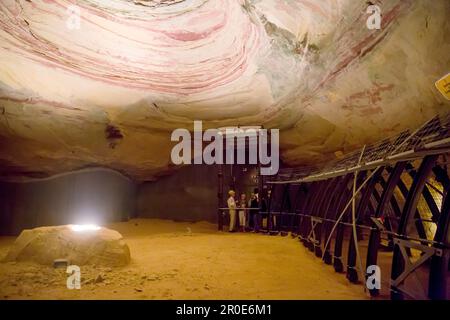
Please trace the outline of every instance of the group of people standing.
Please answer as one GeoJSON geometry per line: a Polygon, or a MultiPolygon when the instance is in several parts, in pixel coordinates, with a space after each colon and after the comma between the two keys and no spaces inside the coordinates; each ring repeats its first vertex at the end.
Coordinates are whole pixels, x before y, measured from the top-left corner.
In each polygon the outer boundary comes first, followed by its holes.
{"type": "Polygon", "coordinates": [[[236,231],[237,229],[244,233],[248,230],[254,231],[258,231],[259,227],[259,216],[260,206],[265,204],[260,202],[259,195],[257,191],[251,193],[250,197],[247,201],[247,197],[245,193],[241,194],[238,200],[234,199],[236,195],[234,190],[230,190],[228,193],[229,197],[227,201],[229,212],[230,222],[229,227],[229,231],[232,232],[236,231]]]}

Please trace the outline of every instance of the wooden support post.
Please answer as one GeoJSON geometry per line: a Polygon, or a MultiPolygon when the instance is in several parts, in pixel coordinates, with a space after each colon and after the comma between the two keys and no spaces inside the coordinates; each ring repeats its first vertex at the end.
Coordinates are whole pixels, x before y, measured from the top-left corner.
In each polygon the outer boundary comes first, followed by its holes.
{"type": "MultiPolygon", "coordinates": [[[[355,223],[362,221],[361,217],[363,217],[367,208],[372,194],[373,194],[375,187],[379,180],[384,168],[380,168],[377,172],[372,178],[363,191],[361,199],[358,206],[355,223]]],[[[355,268],[356,266],[357,255],[355,243],[356,239],[354,233],[352,233],[349,243],[347,265],[347,277],[351,283],[355,283],[359,280],[358,273],[355,268]]]]}
{"type": "MultiPolygon", "coordinates": [[[[339,190],[338,189],[339,183],[342,177],[334,177],[328,185],[328,187],[325,193],[325,198],[322,202],[318,210],[318,217],[322,218],[326,218],[330,205],[335,197],[339,190]]],[[[316,244],[314,252],[317,257],[322,257],[323,252],[321,247],[322,239],[322,235],[323,227],[326,222],[319,222],[315,228],[316,244]]]]}
{"type": "MultiPolygon", "coordinates": [[[[425,157],[422,161],[420,168],[414,179],[405,202],[397,233],[400,234],[399,239],[406,239],[407,227],[414,217],[421,194],[438,156],[439,155],[431,155],[425,157]]],[[[405,268],[405,261],[398,244],[395,244],[393,257],[391,277],[391,281],[395,281],[403,272],[405,268]]],[[[404,297],[398,286],[391,285],[391,299],[403,299],[404,297]]]]}
{"type": "MultiPolygon", "coordinates": [[[[381,198],[376,210],[375,218],[380,218],[382,217],[387,206],[393,196],[395,189],[406,166],[406,162],[398,162],[395,166],[388,179],[386,186],[383,191],[381,198]]],[[[366,266],[377,265],[378,252],[380,244],[380,230],[372,230],[370,234],[369,241],[368,250],[366,260],[366,266]]],[[[372,296],[377,296],[379,293],[379,289],[368,290],[372,296]]]]}
{"type": "MultiPolygon", "coordinates": [[[[327,218],[332,219],[337,219],[337,218],[345,205],[345,200],[348,195],[348,188],[347,186],[351,178],[352,174],[347,174],[341,181],[337,188],[341,193],[336,195],[334,203],[332,205],[331,209],[327,218]]],[[[324,225],[324,243],[323,254],[322,258],[326,264],[332,264],[333,260],[332,255],[330,251],[331,246],[330,241],[326,241],[331,238],[331,233],[333,226],[332,222],[327,221],[324,225]]]]}
{"type": "Polygon", "coordinates": [[[448,291],[450,278],[449,280],[450,252],[450,194],[449,190],[446,190],[446,195],[442,207],[439,220],[437,225],[437,229],[434,240],[441,244],[436,244],[435,247],[441,249],[443,253],[440,257],[436,255],[431,258],[431,262],[429,278],[429,284],[428,295],[430,299],[442,300],[446,300],[450,299],[450,292],[448,291]]]}

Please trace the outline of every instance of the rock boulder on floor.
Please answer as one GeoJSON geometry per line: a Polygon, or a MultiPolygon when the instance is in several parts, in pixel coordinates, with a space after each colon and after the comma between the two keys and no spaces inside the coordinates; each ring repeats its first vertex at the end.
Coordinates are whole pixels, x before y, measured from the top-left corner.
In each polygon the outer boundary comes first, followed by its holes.
{"type": "Polygon", "coordinates": [[[52,265],[54,260],[59,259],[67,259],[70,264],[81,265],[94,265],[111,267],[127,265],[130,260],[130,251],[121,234],[116,231],[102,227],[97,230],[89,230],[75,231],[72,225],[61,226],[41,227],[23,231],[16,240],[5,258],[6,261],[28,261],[48,265],[52,265]]]}

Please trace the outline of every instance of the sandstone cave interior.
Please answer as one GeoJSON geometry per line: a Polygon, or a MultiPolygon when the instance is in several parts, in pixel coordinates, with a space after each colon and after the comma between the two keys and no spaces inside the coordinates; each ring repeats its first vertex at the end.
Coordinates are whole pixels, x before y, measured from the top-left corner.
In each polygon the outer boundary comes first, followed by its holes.
{"type": "Polygon", "coordinates": [[[97,0],[1,0],[0,5],[0,300],[124,299],[385,300],[450,300],[450,1],[446,0],[97,0]]]}

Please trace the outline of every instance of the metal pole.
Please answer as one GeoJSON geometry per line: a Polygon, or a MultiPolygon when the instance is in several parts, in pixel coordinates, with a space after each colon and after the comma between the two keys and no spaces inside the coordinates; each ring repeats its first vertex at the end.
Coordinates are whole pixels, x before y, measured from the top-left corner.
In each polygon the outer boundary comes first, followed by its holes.
{"type": "MultiPolygon", "coordinates": [[[[350,205],[355,196],[356,196],[365,185],[379,169],[381,167],[377,167],[366,179],[361,185],[355,192],[355,193],[352,197],[347,203],[336,222],[331,231],[327,240],[325,244],[325,247],[326,249],[336,228],[339,223],[344,215],[346,211],[350,205]]],[[[324,259],[324,255],[322,255],[322,259],[324,259]]]]}
{"type": "MultiPolygon", "coordinates": [[[[223,165],[219,163],[218,168],[218,208],[221,208],[223,204],[223,165]]],[[[223,231],[224,213],[222,210],[218,209],[218,229],[219,231],[223,231]]]]}
{"type": "MultiPolygon", "coordinates": [[[[352,211],[352,220],[353,236],[355,248],[356,257],[357,259],[359,272],[360,274],[360,278],[363,280],[364,276],[362,272],[362,263],[359,251],[359,250],[356,225],[356,187],[358,171],[357,169],[354,174],[353,188],[352,211]]],[[[360,157],[358,161],[358,166],[360,165],[366,146],[365,144],[361,152],[360,157]]]]}

